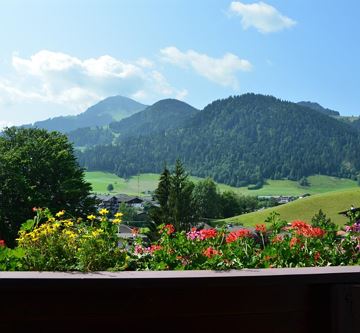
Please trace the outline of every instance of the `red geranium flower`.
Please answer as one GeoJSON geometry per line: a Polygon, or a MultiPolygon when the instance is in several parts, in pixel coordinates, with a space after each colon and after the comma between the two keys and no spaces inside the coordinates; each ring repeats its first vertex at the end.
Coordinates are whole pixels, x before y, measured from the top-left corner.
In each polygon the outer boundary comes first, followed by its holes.
{"type": "Polygon", "coordinates": [[[319,260],[321,256],[319,252],[316,252],[314,255],[314,260],[317,261],[319,260]]]}
{"type": "Polygon", "coordinates": [[[282,242],[284,238],[283,237],[282,235],[277,235],[272,239],[272,243],[278,243],[282,242]]]}
{"type": "Polygon", "coordinates": [[[216,255],[220,255],[220,252],[212,248],[213,247],[208,247],[205,251],[204,249],[203,255],[209,258],[210,258],[216,255]]]}
{"type": "Polygon", "coordinates": [[[266,225],[264,224],[256,224],[255,228],[257,232],[262,233],[262,234],[266,233],[266,225]]]}
{"type": "Polygon", "coordinates": [[[322,229],[317,227],[313,227],[309,224],[303,221],[297,220],[298,221],[293,221],[291,224],[291,229],[295,229],[297,234],[306,237],[320,237],[324,236],[326,232],[322,229]]]}
{"type": "Polygon", "coordinates": [[[172,224],[168,224],[164,226],[164,229],[168,235],[169,235],[175,232],[175,228],[172,224]]]}
{"type": "Polygon", "coordinates": [[[301,244],[300,238],[299,240],[297,237],[293,237],[292,239],[291,237],[290,244],[290,248],[292,248],[298,244],[301,244]]]}
{"type": "Polygon", "coordinates": [[[155,253],[154,252],[162,249],[162,246],[160,245],[151,245],[149,249],[150,254],[151,253],[155,253]]]}
{"type": "Polygon", "coordinates": [[[247,238],[251,237],[251,232],[247,229],[239,229],[241,230],[234,231],[229,233],[226,239],[227,244],[228,243],[231,243],[235,241],[240,238],[247,238]]]}
{"type": "Polygon", "coordinates": [[[199,231],[200,235],[200,239],[202,240],[210,238],[215,238],[217,235],[217,231],[214,229],[203,229],[199,231]]]}
{"type": "Polygon", "coordinates": [[[5,247],[6,245],[5,240],[0,240],[0,247],[5,247]]]}

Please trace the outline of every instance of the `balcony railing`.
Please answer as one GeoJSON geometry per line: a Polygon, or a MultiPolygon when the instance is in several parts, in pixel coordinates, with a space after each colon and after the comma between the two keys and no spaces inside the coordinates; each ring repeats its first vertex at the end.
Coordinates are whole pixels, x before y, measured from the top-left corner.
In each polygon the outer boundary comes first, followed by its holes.
{"type": "Polygon", "coordinates": [[[360,266],[344,267],[279,269],[228,271],[186,271],[140,272],[101,272],[88,274],[76,273],[34,272],[0,272],[0,332],[152,332],[277,332],[336,332],[347,333],[360,332],[360,266]]]}

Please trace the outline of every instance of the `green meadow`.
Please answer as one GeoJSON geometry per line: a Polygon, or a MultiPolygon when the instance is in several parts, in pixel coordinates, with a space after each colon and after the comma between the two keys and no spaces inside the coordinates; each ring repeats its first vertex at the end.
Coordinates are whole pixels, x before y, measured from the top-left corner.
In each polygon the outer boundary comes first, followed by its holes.
{"type": "MultiPolygon", "coordinates": [[[[314,194],[325,193],[329,192],[354,188],[358,187],[356,181],[327,176],[317,175],[308,177],[310,186],[304,187],[300,186],[297,181],[283,180],[267,180],[265,185],[260,190],[248,190],[247,187],[234,187],[222,184],[218,184],[220,191],[231,190],[239,194],[259,196],[265,196],[269,195],[278,196],[276,195],[298,196],[305,193],[314,194]]],[[[100,193],[108,193],[107,188],[108,184],[113,184],[115,190],[111,193],[122,193],[134,195],[142,195],[148,191],[152,191],[156,189],[160,175],[150,173],[132,177],[126,180],[111,173],[101,172],[86,172],[86,180],[92,184],[93,188],[93,192],[100,193]]],[[[201,178],[195,177],[190,177],[195,183],[201,178]]]]}
{"type": "Polygon", "coordinates": [[[289,222],[299,219],[309,222],[314,215],[321,209],[335,223],[342,225],[348,220],[344,215],[340,215],[339,212],[347,210],[353,205],[356,207],[360,207],[360,188],[352,188],[354,189],[341,190],[315,195],[296,200],[287,204],[282,205],[247,214],[241,215],[219,221],[229,223],[240,223],[249,226],[253,226],[256,224],[263,223],[272,211],[278,212],[282,218],[289,222]]]}

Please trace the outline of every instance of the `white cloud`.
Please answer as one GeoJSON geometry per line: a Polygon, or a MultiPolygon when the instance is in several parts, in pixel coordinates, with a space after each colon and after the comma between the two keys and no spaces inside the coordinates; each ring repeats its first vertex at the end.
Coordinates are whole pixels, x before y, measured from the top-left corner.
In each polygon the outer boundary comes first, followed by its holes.
{"type": "Polygon", "coordinates": [[[297,23],[290,18],[283,15],[275,8],[263,2],[259,2],[250,4],[245,4],[239,1],[233,1],[230,5],[230,12],[235,14],[241,17],[241,21],[242,25],[245,30],[251,27],[256,28],[259,32],[263,33],[267,33],[276,32],[293,26],[297,23]]]}
{"type": "Polygon", "coordinates": [[[205,54],[202,54],[192,50],[185,51],[184,53],[175,47],[171,46],[163,49],[160,51],[162,55],[163,60],[172,64],[185,68],[191,68],[197,72],[200,75],[211,81],[218,83],[224,86],[230,86],[237,90],[238,86],[238,81],[236,75],[237,71],[250,71],[252,67],[251,63],[247,60],[241,59],[237,56],[231,53],[227,53],[221,58],[213,58],[205,54]]]}
{"type": "Polygon", "coordinates": [[[140,66],[141,67],[146,68],[150,68],[154,67],[154,66],[153,62],[146,58],[142,57],[143,58],[139,58],[136,62],[136,64],[140,66]]]}
{"type": "Polygon", "coordinates": [[[12,59],[13,74],[0,80],[0,120],[9,119],[9,114],[5,115],[10,105],[18,105],[14,109],[25,104],[30,105],[38,104],[40,108],[54,104],[54,109],[62,107],[69,113],[74,114],[84,111],[87,107],[104,98],[117,94],[136,97],[140,101],[148,103],[161,98],[184,96],[184,90],[174,88],[167,80],[163,74],[153,68],[154,64],[146,58],[141,58],[133,62],[125,61],[106,55],[95,58],[82,59],[68,54],[46,50],[41,50],[28,58],[24,58],[14,53],[12,59]]]}

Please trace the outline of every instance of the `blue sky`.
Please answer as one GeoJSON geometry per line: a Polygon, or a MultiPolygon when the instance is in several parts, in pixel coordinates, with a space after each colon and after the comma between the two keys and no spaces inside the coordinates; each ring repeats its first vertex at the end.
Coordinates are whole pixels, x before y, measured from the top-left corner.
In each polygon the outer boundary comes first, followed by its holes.
{"type": "Polygon", "coordinates": [[[0,0],[0,126],[28,123],[60,115],[78,114],[96,102],[108,96],[119,94],[150,104],[164,98],[179,98],[201,109],[215,99],[251,92],[270,94],[289,101],[311,100],[338,111],[343,115],[359,115],[360,59],[359,37],[360,33],[360,2],[356,0],[269,0],[263,1],[185,0],[0,0]]]}

